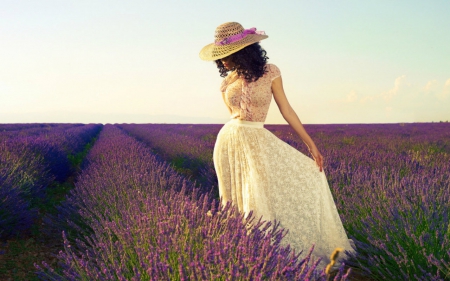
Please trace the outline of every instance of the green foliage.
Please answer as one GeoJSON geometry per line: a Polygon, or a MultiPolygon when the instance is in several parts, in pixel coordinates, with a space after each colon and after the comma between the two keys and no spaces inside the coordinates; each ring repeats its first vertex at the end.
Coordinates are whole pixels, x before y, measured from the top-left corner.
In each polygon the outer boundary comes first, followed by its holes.
{"type": "Polygon", "coordinates": [[[343,137],[341,142],[343,143],[341,144],[347,145],[351,145],[355,144],[355,142],[356,138],[353,136],[349,137],[343,137]]]}
{"type": "Polygon", "coordinates": [[[0,280],[6,280],[1,276],[9,276],[13,279],[7,279],[10,280],[28,280],[30,281],[39,280],[35,274],[31,271],[27,271],[26,269],[33,267],[33,264],[36,260],[36,258],[39,254],[39,246],[33,238],[29,238],[25,239],[21,239],[9,241],[7,250],[2,259],[4,262],[0,263],[0,280]]]}
{"type": "Polygon", "coordinates": [[[203,140],[209,142],[215,142],[217,137],[217,135],[213,134],[207,134],[205,135],[204,135],[200,138],[203,140]]]}
{"type": "Polygon", "coordinates": [[[97,136],[90,141],[90,142],[86,144],[84,148],[81,152],[74,154],[68,154],[68,159],[73,168],[78,168],[81,164],[83,160],[87,154],[89,150],[90,150],[97,139],[97,136]]]}
{"type": "Polygon", "coordinates": [[[66,195],[75,185],[71,182],[65,182],[61,183],[57,182],[53,182],[51,185],[46,188],[46,195],[44,199],[38,201],[33,204],[36,208],[37,206],[41,212],[44,213],[56,214],[56,206],[60,204],[64,200],[66,195]]]}

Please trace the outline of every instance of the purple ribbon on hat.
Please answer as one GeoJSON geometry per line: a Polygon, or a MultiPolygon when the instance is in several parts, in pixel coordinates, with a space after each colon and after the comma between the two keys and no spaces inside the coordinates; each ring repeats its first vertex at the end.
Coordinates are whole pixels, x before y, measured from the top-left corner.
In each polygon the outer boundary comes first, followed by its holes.
{"type": "Polygon", "coordinates": [[[219,42],[215,42],[215,45],[219,45],[220,46],[232,43],[240,40],[250,34],[265,35],[265,32],[263,31],[256,31],[256,28],[252,27],[254,28],[247,29],[243,31],[243,32],[226,38],[219,42]]]}

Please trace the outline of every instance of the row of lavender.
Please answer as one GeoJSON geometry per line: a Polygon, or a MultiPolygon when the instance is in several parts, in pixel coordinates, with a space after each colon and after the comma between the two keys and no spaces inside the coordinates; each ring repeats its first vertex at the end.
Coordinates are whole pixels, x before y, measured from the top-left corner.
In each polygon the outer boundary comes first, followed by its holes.
{"type": "Polygon", "coordinates": [[[31,128],[36,128],[41,127],[39,128],[46,127],[52,127],[61,125],[61,123],[14,123],[7,123],[5,124],[0,124],[0,132],[11,131],[16,131],[23,130],[31,128]]]}
{"type": "Polygon", "coordinates": [[[68,129],[80,126],[83,126],[83,124],[49,123],[45,123],[41,124],[37,123],[38,124],[0,124],[0,142],[10,139],[18,137],[24,137],[35,136],[44,134],[49,133],[55,130],[68,129]]]}
{"type": "Polygon", "coordinates": [[[9,130],[4,132],[0,132],[0,238],[2,239],[26,233],[38,215],[38,211],[36,207],[45,197],[46,192],[52,182],[65,180],[71,171],[69,157],[82,151],[84,147],[100,130],[103,125],[93,124],[89,125],[77,124],[58,124],[46,126],[28,126],[23,128],[22,124],[18,124],[18,129],[14,130],[13,125],[8,126],[9,130]]]}
{"type": "MultiPolygon", "coordinates": [[[[96,143],[87,156],[87,165],[79,177],[75,187],[61,207],[59,220],[66,226],[64,230],[65,250],[60,252],[59,260],[64,270],[58,273],[46,264],[37,266],[41,280],[326,280],[326,273],[315,271],[315,265],[307,259],[299,261],[298,256],[279,245],[284,232],[269,224],[256,221],[250,216],[245,218],[229,205],[221,209],[217,200],[212,199],[208,194],[202,193],[188,180],[151,152],[150,148],[113,125],[105,125],[96,143]]],[[[335,280],[346,280],[342,265],[335,280]]]]}
{"type": "Polygon", "coordinates": [[[200,183],[204,192],[212,191],[218,199],[218,192],[217,179],[212,160],[212,153],[216,136],[221,126],[219,125],[186,125],[164,124],[148,124],[144,125],[128,124],[121,124],[120,127],[139,140],[145,143],[150,147],[165,160],[173,165],[178,172],[190,177],[200,183]]]}
{"type": "MultiPolygon", "coordinates": [[[[305,126],[325,157],[326,174],[341,217],[349,237],[355,240],[359,256],[357,261],[353,261],[354,265],[362,268],[374,276],[390,279],[394,276],[410,280],[418,279],[441,280],[450,276],[450,221],[448,216],[450,209],[450,125],[446,123],[435,123],[419,124],[326,125],[309,125],[305,126]]],[[[185,163],[202,162],[204,171],[210,172],[204,177],[215,178],[212,160],[212,150],[220,125],[177,125],[147,124],[145,125],[120,125],[126,130],[153,147],[172,163],[174,159],[185,158],[185,163]]],[[[303,153],[308,155],[307,148],[288,125],[265,125],[267,129],[303,153]]]]}

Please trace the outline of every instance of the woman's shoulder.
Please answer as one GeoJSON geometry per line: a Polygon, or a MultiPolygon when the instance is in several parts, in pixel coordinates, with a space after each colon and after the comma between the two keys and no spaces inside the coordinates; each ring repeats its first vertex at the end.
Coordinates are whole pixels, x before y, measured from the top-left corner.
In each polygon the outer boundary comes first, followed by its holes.
{"type": "Polygon", "coordinates": [[[281,75],[280,69],[274,64],[270,63],[269,63],[265,65],[267,66],[266,67],[267,73],[265,74],[269,76],[271,80],[273,80],[281,75]]]}
{"type": "Polygon", "coordinates": [[[237,76],[235,71],[230,72],[232,73],[227,73],[229,74],[225,77],[223,79],[221,83],[220,88],[221,92],[225,92],[226,88],[235,81],[236,81],[238,77],[237,76]]]}

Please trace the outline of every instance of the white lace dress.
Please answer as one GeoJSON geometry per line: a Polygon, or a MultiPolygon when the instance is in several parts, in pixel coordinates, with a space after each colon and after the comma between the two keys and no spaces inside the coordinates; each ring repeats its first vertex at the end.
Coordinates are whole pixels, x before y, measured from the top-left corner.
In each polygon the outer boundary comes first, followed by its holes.
{"type": "MultiPolygon", "coordinates": [[[[336,247],[354,252],[341,221],[338,213],[324,172],[320,172],[314,160],[303,154],[275,136],[263,126],[272,97],[271,84],[274,79],[280,76],[280,71],[274,64],[268,64],[265,68],[269,71],[255,82],[247,83],[233,72],[224,79],[221,88],[225,103],[231,110],[231,121],[225,124],[218,134],[214,149],[214,163],[218,179],[220,195],[224,203],[230,201],[246,214],[252,210],[257,217],[262,216],[264,220],[276,220],[280,222],[280,226],[290,231],[284,238],[284,245],[290,244],[297,252],[304,251],[301,257],[305,257],[314,242],[313,257],[323,257],[319,267],[324,268],[330,261],[329,257],[336,247]]],[[[341,252],[339,262],[346,256],[341,252]]]]}

